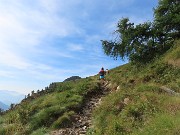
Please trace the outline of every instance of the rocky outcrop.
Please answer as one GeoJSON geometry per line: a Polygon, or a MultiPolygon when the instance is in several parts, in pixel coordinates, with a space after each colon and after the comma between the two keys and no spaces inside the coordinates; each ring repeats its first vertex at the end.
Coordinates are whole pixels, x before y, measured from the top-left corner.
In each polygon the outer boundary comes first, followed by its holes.
{"type": "Polygon", "coordinates": [[[166,87],[167,86],[161,86],[160,89],[171,95],[178,96],[180,96],[180,93],[178,93],[171,89],[166,87]]]}

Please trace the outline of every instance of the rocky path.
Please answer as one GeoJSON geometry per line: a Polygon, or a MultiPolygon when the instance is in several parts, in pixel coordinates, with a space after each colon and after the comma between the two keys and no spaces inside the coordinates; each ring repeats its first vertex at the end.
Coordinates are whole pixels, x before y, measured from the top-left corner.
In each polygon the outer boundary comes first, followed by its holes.
{"type": "Polygon", "coordinates": [[[74,121],[72,125],[73,126],[69,128],[65,128],[54,131],[52,131],[50,135],[85,135],[87,131],[92,125],[92,112],[96,106],[97,107],[101,102],[101,98],[109,93],[108,87],[108,82],[104,82],[106,83],[101,84],[100,89],[98,92],[90,95],[88,95],[88,97],[81,111],[77,112],[76,116],[75,114],[74,117],[74,121]]]}

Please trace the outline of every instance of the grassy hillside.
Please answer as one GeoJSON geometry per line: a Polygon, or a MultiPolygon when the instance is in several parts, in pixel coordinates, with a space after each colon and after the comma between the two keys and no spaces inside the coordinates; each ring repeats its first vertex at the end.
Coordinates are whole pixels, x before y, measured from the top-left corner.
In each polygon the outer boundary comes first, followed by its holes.
{"type": "MultiPolygon", "coordinates": [[[[111,70],[109,74],[105,77],[110,83],[111,93],[103,98],[100,106],[93,111],[93,128],[89,129],[87,135],[119,135],[123,134],[142,135],[173,135],[180,134],[180,96],[177,94],[180,93],[180,66],[179,62],[180,58],[180,41],[176,41],[174,48],[170,49],[164,56],[157,58],[154,62],[144,65],[131,65],[130,63],[111,70]],[[165,89],[172,90],[168,93],[165,89]]],[[[73,119],[72,117],[82,106],[89,93],[93,94],[99,90],[99,81],[97,80],[98,76],[88,77],[88,78],[65,82],[55,83],[53,87],[40,92],[36,93],[29,97],[11,110],[3,115],[0,116],[0,135],[23,135],[21,134],[30,135],[43,135],[55,129],[71,125],[73,119]]]]}
{"type": "Polygon", "coordinates": [[[25,100],[20,104],[16,107],[4,115],[0,116],[0,135],[15,135],[13,134],[20,135],[24,134],[29,135],[27,134],[37,135],[41,134],[43,135],[50,130],[52,130],[58,128],[65,127],[71,124],[72,121],[71,116],[79,109],[80,109],[88,93],[92,93],[99,89],[99,86],[97,82],[90,78],[85,78],[87,79],[82,79],[73,81],[58,83],[56,83],[56,86],[52,89],[44,90],[43,94],[39,96],[37,95],[39,94],[34,94],[25,100]]]}
{"type": "Polygon", "coordinates": [[[153,62],[146,65],[136,65],[127,64],[116,68],[110,71],[110,74],[106,77],[111,83],[111,87],[114,91],[109,95],[104,98],[101,106],[94,111],[94,128],[89,130],[89,134],[102,135],[119,135],[123,134],[142,135],[173,135],[180,134],[180,95],[177,93],[180,93],[180,62],[179,64],[180,56],[180,41],[176,41],[174,48],[170,49],[165,55],[160,58],[158,58],[153,62]],[[163,88],[169,89],[174,91],[166,92],[163,88]]]}

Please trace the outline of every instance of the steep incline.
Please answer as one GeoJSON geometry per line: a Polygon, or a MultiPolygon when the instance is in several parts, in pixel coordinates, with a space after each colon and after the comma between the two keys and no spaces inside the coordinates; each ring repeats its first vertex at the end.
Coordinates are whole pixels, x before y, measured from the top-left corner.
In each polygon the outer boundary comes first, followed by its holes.
{"type": "Polygon", "coordinates": [[[92,125],[92,112],[96,106],[97,107],[101,102],[101,98],[109,93],[108,84],[108,82],[107,82],[99,84],[101,85],[99,92],[89,94],[86,99],[85,103],[81,110],[76,113],[73,117],[73,123],[71,127],[59,129],[60,130],[53,131],[49,134],[54,135],[85,135],[87,131],[92,125]]]}

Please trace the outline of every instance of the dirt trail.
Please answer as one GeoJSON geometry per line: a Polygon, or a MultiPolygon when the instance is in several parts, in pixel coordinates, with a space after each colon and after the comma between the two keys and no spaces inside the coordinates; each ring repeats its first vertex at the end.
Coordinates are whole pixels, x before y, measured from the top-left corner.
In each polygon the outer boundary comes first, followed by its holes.
{"type": "Polygon", "coordinates": [[[50,135],[85,135],[87,131],[92,125],[92,112],[96,106],[97,107],[101,102],[101,98],[109,93],[109,90],[107,86],[108,86],[108,82],[107,82],[100,84],[100,89],[99,91],[88,96],[87,100],[85,102],[84,106],[83,106],[81,111],[77,112],[76,115],[73,116],[75,120],[73,122],[72,127],[68,128],[64,128],[57,130],[51,132],[50,135]]]}

